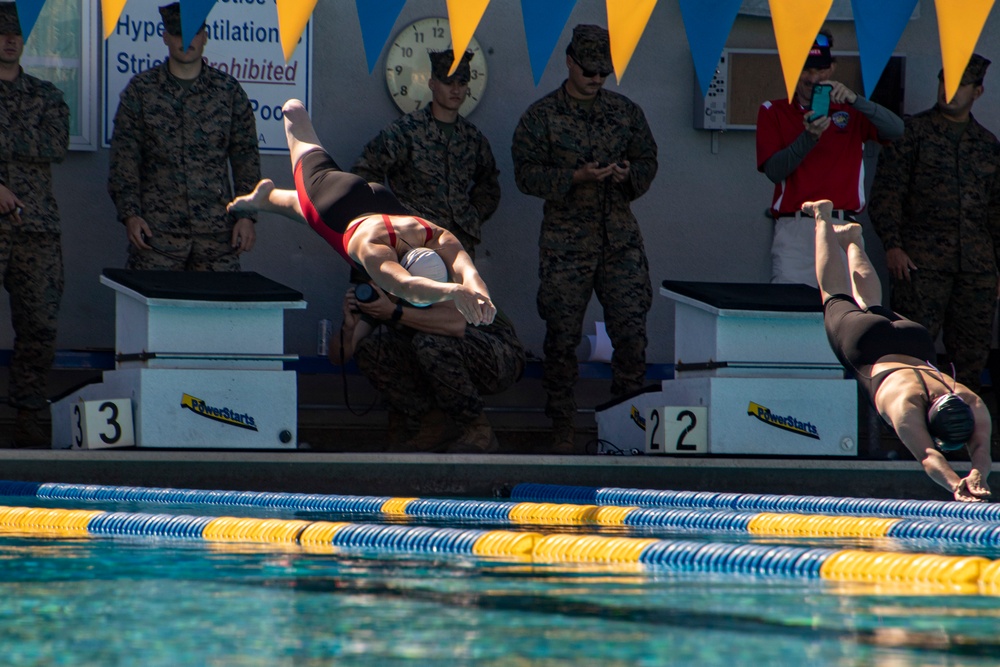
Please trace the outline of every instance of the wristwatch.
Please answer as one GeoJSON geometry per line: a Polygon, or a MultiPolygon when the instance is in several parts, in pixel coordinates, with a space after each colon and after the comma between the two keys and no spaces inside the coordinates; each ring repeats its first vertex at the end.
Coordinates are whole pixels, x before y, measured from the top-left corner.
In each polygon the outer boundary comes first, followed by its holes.
{"type": "Polygon", "coordinates": [[[390,318],[390,322],[399,322],[402,317],[403,313],[403,307],[402,302],[397,302],[394,310],[390,318]]]}

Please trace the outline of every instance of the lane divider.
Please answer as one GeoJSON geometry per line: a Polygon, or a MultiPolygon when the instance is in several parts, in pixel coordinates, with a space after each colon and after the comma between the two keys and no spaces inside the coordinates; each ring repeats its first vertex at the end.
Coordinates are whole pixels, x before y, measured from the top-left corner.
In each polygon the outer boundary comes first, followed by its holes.
{"type": "Polygon", "coordinates": [[[419,554],[453,554],[514,559],[539,564],[598,564],[628,569],[814,579],[939,587],[944,592],[1000,594],[1000,562],[980,557],[706,542],[569,534],[559,534],[397,525],[361,524],[239,517],[207,517],[0,506],[0,534],[46,536],[114,536],[197,539],[207,542],[237,542],[368,551],[419,554]]]}
{"type": "Polygon", "coordinates": [[[511,497],[515,501],[567,503],[597,505],[659,507],[691,509],[718,509],[748,511],[790,512],[904,518],[947,519],[1000,522],[1000,504],[902,499],[891,499],[726,493],[571,486],[530,483],[521,483],[512,488],[511,497]]]}
{"type": "MultiPolygon", "coordinates": [[[[640,503],[673,498],[676,503],[689,502],[701,506],[692,508],[534,502],[374,497],[239,491],[216,491],[62,484],[38,484],[0,481],[0,496],[26,496],[82,502],[130,501],[149,503],[176,503],[252,507],[298,511],[318,511],[404,518],[490,521],[520,525],[595,525],[760,535],[832,538],[888,538],[906,540],[928,540],[953,546],[1000,547],[1000,522],[976,521],[796,513],[790,510],[781,513],[712,508],[720,496],[728,503],[742,494],[642,491],[627,497],[640,503]]],[[[585,487],[564,487],[545,485],[518,485],[518,496],[553,495],[567,499],[583,500],[585,487]]],[[[815,506],[810,497],[782,496],[781,505],[815,506]],[[804,501],[793,504],[795,497],[804,501]]],[[[891,501],[897,508],[899,503],[916,503],[928,501],[891,501]]]]}

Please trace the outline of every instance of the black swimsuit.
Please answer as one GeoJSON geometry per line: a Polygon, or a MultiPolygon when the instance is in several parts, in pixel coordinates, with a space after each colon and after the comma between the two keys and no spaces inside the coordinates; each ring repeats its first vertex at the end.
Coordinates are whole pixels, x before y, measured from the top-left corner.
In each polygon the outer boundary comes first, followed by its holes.
{"type": "Polygon", "coordinates": [[[902,317],[879,305],[862,310],[852,297],[841,294],[830,296],[824,304],[824,322],[829,342],[837,358],[867,392],[873,404],[878,389],[887,376],[901,368],[892,368],[871,376],[872,366],[887,355],[906,355],[928,362],[936,357],[936,349],[933,339],[923,326],[902,317]]]}

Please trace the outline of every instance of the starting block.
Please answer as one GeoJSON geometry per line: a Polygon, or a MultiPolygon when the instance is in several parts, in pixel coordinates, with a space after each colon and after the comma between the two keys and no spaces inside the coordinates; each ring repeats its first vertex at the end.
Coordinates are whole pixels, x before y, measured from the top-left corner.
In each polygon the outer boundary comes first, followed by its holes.
{"type": "Polygon", "coordinates": [[[597,408],[600,453],[822,456],[857,456],[857,383],[844,377],[844,370],[829,347],[823,323],[822,304],[818,289],[802,285],[703,283],[664,281],[660,293],[675,301],[675,379],[597,408]]]}
{"type": "Polygon", "coordinates": [[[168,272],[105,269],[100,281],[116,292],[116,368],[103,374],[102,382],[85,386],[51,405],[53,448],[92,449],[129,446],[158,448],[247,449],[294,449],[297,445],[297,387],[295,371],[284,371],[284,362],[297,359],[297,355],[284,355],[284,310],[306,308],[302,294],[253,272],[239,273],[168,272]]]}

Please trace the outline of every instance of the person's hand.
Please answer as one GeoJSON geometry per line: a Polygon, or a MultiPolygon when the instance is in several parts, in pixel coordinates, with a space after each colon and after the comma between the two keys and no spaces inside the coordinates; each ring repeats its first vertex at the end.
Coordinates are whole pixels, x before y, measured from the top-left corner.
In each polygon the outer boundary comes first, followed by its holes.
{"type": "Polygon", "coordinates": [[[887,250],[885,253],[887,269],[892,277],[898,280],[910,281],[911,272],[917,270],[917,267],[902,248],[897,247],[887,250]]]}
{"type": "Polygon", "coordinates": [[[831,219],[833,207],[832,201],[828,200],[819,200],[817,201],[810,201],[804,202],[801,206],[801,210],[805,213],[815,218],[821,218],[829,222],[831,219]]]}
{"type": "Polygon", "coordinates": [[[153,236],[151,231],[144,219],[138,216],[132,216],[126,219],[125,223],[128,241],[135,247],[142,250],[152,250],[151,246],[147,244],[145,239],[153,236]]]}
{"type": "Polygon", "coordinates": [[[496,314],[496,309],[489,297],[475,291],[461,284],[455,284],[450,296],[456,307],[469,324],[476,326],[492,324],[496,314]]]}
{"type": "Polygon", "coordinates": [[[357,307],[362,313],[378,321],[390,321],[395,308],[395,304],[388,296],[384,290],[374,283],[369,283],[377,296],[376,300],[367,303],[356,301],[357,307]]]}
{"type": "Polygon", "coordinates": [[[832,88],[830,92],[830,98],[831,104],[853,104],[858,97],[856,93],[840,82],[834,81],[826,81],[832,88]]]}
{"type": "Polygon", "coordinates": [[[598,162],[594,161],[585,164],[581,166],[574,171],[573,178],[573,183],[598,182],[603,181],[612,175],[612,174],[617,165],[611,164],[600,167],[598,162]]]}
{"type": "Polygon", "coordinates": [[[0,216],[10,215],[17,225],[21,223],[20,213],[23,205],[17,196],[10,190],[6,186],[0,185],[0,216]]]}
{"type": "Polygon", "coordinates": [[[245,252],[251,251],[255,243],[256,237],[255,227],[253,221],[247,218],[239,218],[233,226],[231,246],[234,250],[234,254],[239,255],[245,252]]]}
{"type": "Polygon", "coordinates": [[[630,171],[630,162],[627,160],[623,160],[619,162],[609,165],[612,169],[611,178],[614,183],[621,183],[626,181],[629,179],[630,171]]]}
{"type": "Polygon", "coordinates": [[[350,288],[345,293],[342,305],[343,323],[343,328],[348,331],[353,331],[360,319],[360,311],[358,307],[358,303],[355,292],[355,288],[350,288]]]}
{"type": "Polygon", "coordinates": [[[814,120],[810,121],[810,115],[807,115],[803,117],[804,128],[812,137],[814,141],[818,141],[823,133],[830,125],[831,121],[828,115],[820,117],[814,120]]]}
{"type": "Polygon", "coordinates": [[[978,470],[972,469],[968,476],[960,480],[954,492],[954,496],[955,500],[965,502],[987,502],[991,495],[991,491],[978,470]]]}

